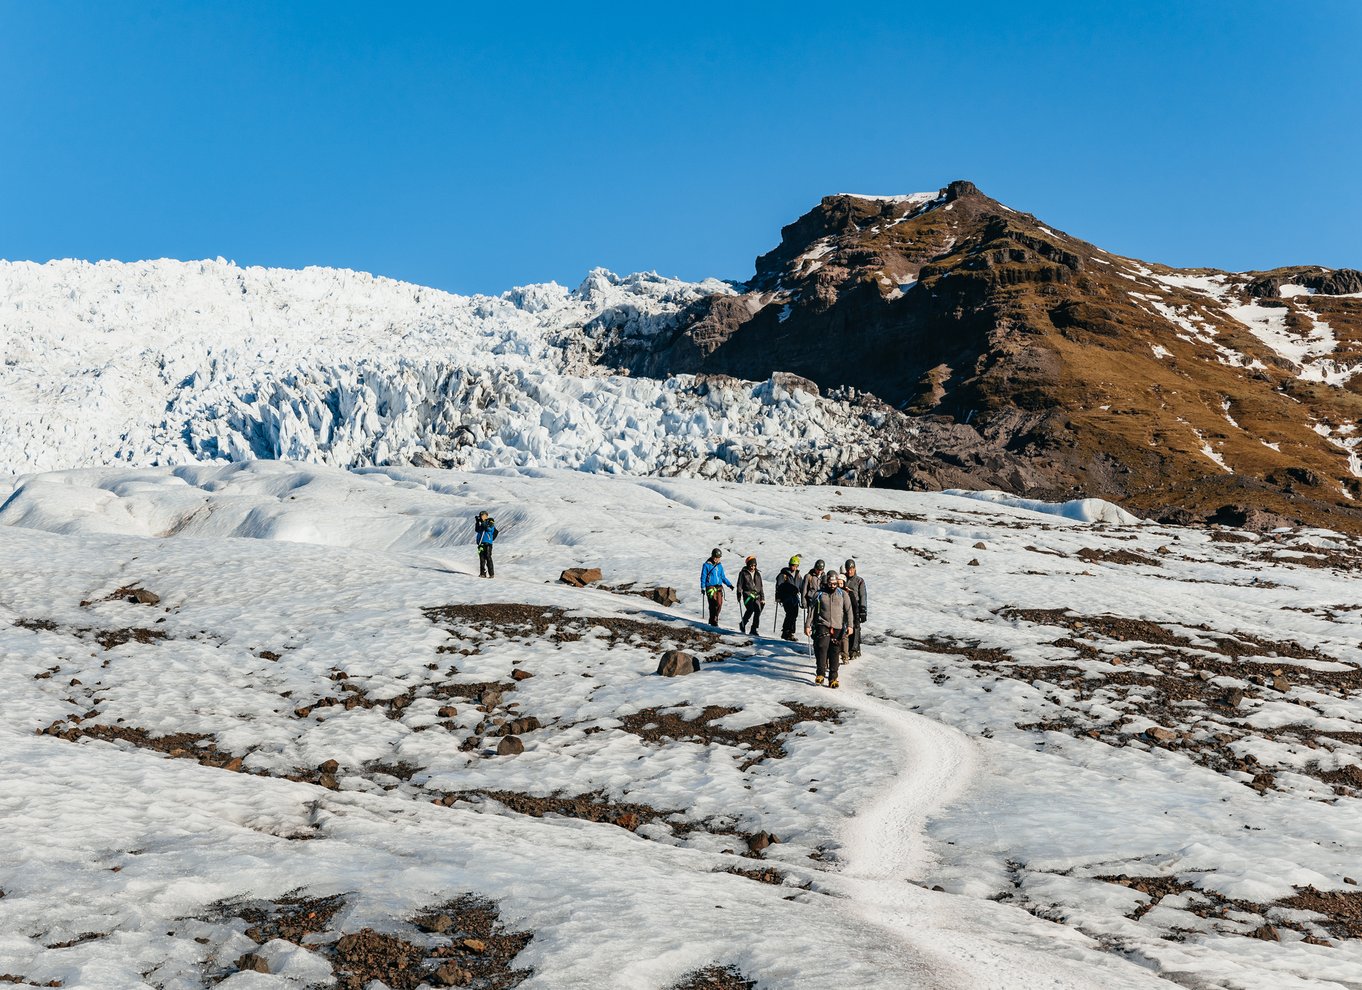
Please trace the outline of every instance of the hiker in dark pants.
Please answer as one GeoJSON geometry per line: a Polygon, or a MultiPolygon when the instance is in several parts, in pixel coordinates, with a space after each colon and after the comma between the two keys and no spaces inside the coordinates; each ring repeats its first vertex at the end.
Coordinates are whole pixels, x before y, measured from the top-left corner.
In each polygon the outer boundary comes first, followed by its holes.
{"type": "Polygon", "coordinates": [[[486,511],[481,511],[476,519],[475,524],[475,531],[479,562],[479,577],[494,578],[493,546],[498,531],[494,521],[486,511]]]}
{"type": "Polygon", "coordinates": [[[709,609],[709,625],[717,626],[724,599],[724,587],[733,588],[733,584],[727,578],[720,560],[722,555],[720,549],[715,548],[706,562],[701,567],[701,592],[708,599],[709,609]]]}
{"type": "Polygon", "coordinates": [[[744,610],[739,626],[740,632],[746,633],[749,620],[751,624],[751,632],[754,636],[758,634],[761,614],[765,603],[762,577],[757,568],[757,559],[753,556],[748,556],[737,580],[736,593],[740,605],[744,610]]]}
{"type": "Polygon", "coordinates": [[[822,685],[826,676],[829,688],[837,688],[841,648],[841,644],[854,620],[850,599],[844,588],[842,576],[833,571],[828,577],[828,587],[816,594],[806,618],[805,633],[812,636],[816,662],[815,684],[822,685]]]}
{"type": "Polygon", "coordinates": [[[862,628],[867,616],[868,602],[865,581],[857,573],[857,566],[855,560],[849,559],[845,562],[845,586],[852,603],[855,622],[854,628],[848,638],[848,659],[858,659],[861,655],[862,628]]]}
{"type": "Polygon", "coordinates": [[[803,586],[803,579],[799,567],[801,558],[798,554],[790,558],[788,565],[780,571],[776,584],[776,598],[784,613],[781,635],[782,640],[793,641],[796,637],[796,624],[801,605],[801,594],[803,586]]]}

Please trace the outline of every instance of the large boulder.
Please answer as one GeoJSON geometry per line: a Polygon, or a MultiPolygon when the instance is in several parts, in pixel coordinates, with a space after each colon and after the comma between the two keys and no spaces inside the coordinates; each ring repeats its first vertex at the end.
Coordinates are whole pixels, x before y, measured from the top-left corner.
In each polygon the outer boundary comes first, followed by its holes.
{"type": "Polygon", "coordinates": [[[645,590],[640,594],[663,606],[672,606],[677,604],[679,599],[674,588],[665,586],[645,590]]]}
{"type": "Polygon", "coordinates": [[[600,568],[592,568],[572,567],[561,571],[559,582],[575,587],[584,587],[592,583],[599,582],[603,576],[600,568]]]}
{"type": "Polygon", "coordinates": [[[662,655],[656,673],[662,676],[679,676],[693,673],[699,670],[700,661],[689,653],[677,650],[669,650],[662,655]]]}

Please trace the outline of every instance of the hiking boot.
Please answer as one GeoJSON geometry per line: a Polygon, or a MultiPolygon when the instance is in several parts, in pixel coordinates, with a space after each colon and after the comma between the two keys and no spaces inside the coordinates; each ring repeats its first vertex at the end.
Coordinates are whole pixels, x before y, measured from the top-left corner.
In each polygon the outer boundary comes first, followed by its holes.
{"type": "Polygon", "coordinates": [[[823,685],[825,679],[821,674],[815,677],[814,683],[819,686],[823,685]]]}
{"type": "Polygon", "coordinates": [[[838,680],[834,679],[830,681],[829,686],[831,688],[838,688],[839,684],[838,680]]]}

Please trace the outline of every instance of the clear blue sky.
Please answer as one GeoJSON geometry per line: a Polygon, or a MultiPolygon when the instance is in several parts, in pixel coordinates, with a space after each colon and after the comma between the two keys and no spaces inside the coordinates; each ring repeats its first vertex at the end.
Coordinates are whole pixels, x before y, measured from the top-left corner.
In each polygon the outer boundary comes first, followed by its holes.
{"type": "Polygon", "coordinates": [[[891,193],[932,189],[965,177],[1004,202],[1117,252],[1173,264],[1245,269],[1292,263],[1362,266],[1362,2],[1079,2],[677,4],[670,13],[629,5],[108,2],[0,1],[0,258],[229,258],[243,264],[347,266],[458,291],[493,291],[552,278],[574,286],[591,266],[744,279],[784,225],[831,192],[891,193]]]}

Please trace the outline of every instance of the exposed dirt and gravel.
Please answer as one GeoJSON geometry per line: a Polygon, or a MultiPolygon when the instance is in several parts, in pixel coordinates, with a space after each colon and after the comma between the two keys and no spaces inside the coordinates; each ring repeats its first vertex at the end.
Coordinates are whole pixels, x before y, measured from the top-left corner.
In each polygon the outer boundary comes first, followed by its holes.
{"type": "Polygon", "coordinates": [[[688,974],[680,981],[672,985],[668,990],[753,990],[757,982],[746,979],[737,967],[714,964],[688,974]]]}
{"type": "Polygon", "coordinates": [[[780,759],[786,755],[782,739],[801,723],[813,721],[839,723],[843,715],[839,710],[822,706],[811,706],[784,700],[783,705],[791,710],[791,714],[741,729],[728,729],[714,724],[727,716],[737,713],[739,709],[713,705],[705,706],[697,717],[688,720],[676,712],[652,708],[621,717],[621,728],[650,742],[691,741],[706,745],[725,745],[751,750],[753,754],[740,764],[740,769],[746,770],[766,759],[780,759]]]}

